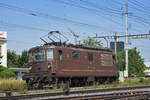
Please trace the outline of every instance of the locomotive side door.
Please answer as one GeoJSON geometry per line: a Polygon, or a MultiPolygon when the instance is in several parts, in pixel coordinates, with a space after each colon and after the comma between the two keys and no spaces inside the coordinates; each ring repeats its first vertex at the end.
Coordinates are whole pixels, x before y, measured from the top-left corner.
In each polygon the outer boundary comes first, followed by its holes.
{"type": "Polygon", "coordinates": [[[90,70],[94,70],[95,68],[94,64],[92,63],[94,62],[93,53],[88,53],[88,63],[89,61],[88,68],[90,70]]]}
{"type": "Polygon", "coordinates": [[[60,69],[63,64],[64,60],[63,57],[64,59],[63,55],[64,57],[63,50],[59,49],[61,50],[57,50],[57,54],[56,65],[56,70],[60,69]]]}

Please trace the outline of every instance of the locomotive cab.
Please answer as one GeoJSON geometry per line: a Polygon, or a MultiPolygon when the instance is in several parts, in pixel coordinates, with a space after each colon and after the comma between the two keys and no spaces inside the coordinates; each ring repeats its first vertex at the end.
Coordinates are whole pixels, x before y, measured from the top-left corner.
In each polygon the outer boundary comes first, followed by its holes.
{"type": "Polygon", "coordinates": [[[32,49],[29,51],[29,64],[28,64],[31,68],[30,72],[40,74],[40,72],[46,72],[51,71],[52,67],[52,63],[54,55],[53,57],[53,49],[51,48],[46,48],[38,47],[40,48],[32,49]]]}
{"type": "Polygon", "coordinates": [[[51,47],[44,47],[43,46],[39,47],[31,48],[28,53],[29,57],[29,59],[28,66],[30,70],[29,73],[28,73],[23,76],[23,80],[26,80],[27,83],[31,85],[40,82],[40,83],[44,81],[46,81],[46,80],[49,75],[49,74],[53,73],[53,64],[52,66],[53,62],[54,56],[53,48],[51,47]]]}

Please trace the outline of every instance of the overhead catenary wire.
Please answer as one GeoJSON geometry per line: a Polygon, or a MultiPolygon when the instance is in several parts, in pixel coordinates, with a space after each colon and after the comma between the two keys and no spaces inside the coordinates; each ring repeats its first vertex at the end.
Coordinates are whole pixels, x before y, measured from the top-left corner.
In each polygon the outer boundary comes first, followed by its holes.
{"type": "Polygon", "coordinates": [[[133,1],[129,0],[128,0],[130,4],[130,7],[134,9],[138,12],[143,13],[142,16],[144,15],[145,16],[150,16],[150,13],[149,15],[150,11],[147,9],[145,9],[145,7],[138,3],[132,0],[133,1]]]}
{"type": "MultiPolygon", "coordinates": [[[[26,9],[22,8],[9,5],[1,3],[0,2],[0,7],[3,7],[14,11],[23,12],[29,15],[36,16],[44,18],[48,18],[49,19],[50,18],[51,20],[51,16],[50,16],[46,14],[42,15],[43,13],[42,14],[38,12],[26,9]]],[[[73,22],[68,21],[71,23],[77,24],[80,24],[87,26],[86,25],[89,27],[91,27],[87,24],[86,24],[80,22],[78,23],[79,22],[76,23],[76,20],[75,23],[73,22]]],[[[57,17],[56,15],[56,19],[54,15],[54,19],[63,21],[67,21],[68,22],[66,18],[61,18],[63,19],[57,18],[57,17]]],[[[99,26],[97,26],[96,24],[97,28],[101,28],[102,29],[108,30],[107,28],[106,28],[99,26]]],[[[95,27],[95,25],[94,25],[91,26],[95,27]]],[[[113,30],[109,30],[110,32],[111,31],[113,30]]],[[[70,0],[72,1],[74,0],[70,0]]],[[[59,1],[60,1],[61,0],[59,0],[59,1]]],[[[88,3],[89,3],[89,2],[88,1],[88,3]]],[[[94,12],[94,11],[93,10],[93,12],[94,12]]],[[[134,28],[134,30],[135,30],[135,29],[134,28]]]]}
{"type": "Polygon", "coordinates": [[[0,2],[0,7],[4,7],[5,8],[16,11],[23,12],[29,15],[36,16],[44,18],[52,18],[53,20],[53,18],[57,20],[65,21],[76,24],[84,25],[90,27],[90,26],[103,29],[106,30],[113,31],[106,28],[99,26],[95,25],[91,25],[83,23],[70,20],[69,20],[65,18],[60,18],[56,16],[51,16],[50,14],[50,16],[46,14],[41,13],[34,11],[26,9],[13,6],[1,3],[0,2]]]}
{"type": "Polygon", "coordinates": [[[3,21],[0,21],[0,24],[4,25],[2,26],[7,26],[20,28],[32,30],[33,30],[43,31],[48,32],[52,30],[39,28],[36,27],[28,26],[17,24],[8,23],[3,21]]]}
{"type": "MultiPolygon", "coordinates": [[[[110,17],[110,14],[104,14],[106,13],[100,14],[100,10],[98,9],[94,9],[87,7],[75,4],[76,3],[71,3],[60,0],[55,1],[58,2],[71,6],[79,8],[84,9],[96,15],[101,17],[105,15],[109,15],[110,17]]],[[[122,23],[120,23],[117,21],[116,21],[109,17],[109,18],[105,16],[106,17],[102,17],[104,18],[111,21],[112,22],[116,23],[114,24],[122,25],[122,23]]],[[[121,14],[120,13],[120,15],[121,15],[121,14]]]]}
{"type": "Polygon", "coordinates": [[[19,44],[17,43],[22,44],[40,44],[38,42],[34,42],[26,41],[14,40],[10,39],[12,40],[8,39],[6,40],[11,43],[13,42],[19,44]]]}
{"type": "Polygon", "coordinates": [[[144,23],[148,25],[150,25],[150,21],[148,21],[145,19],[144,19],[141,17],[135,15],[131,15],[130,18],[132,18],[140,22],[144,23]]]}
{"type": "MultiPolygon", "coordinates": [[[[82,0],[81,3],[82,1],[84,5],[87,6],[94,8],[95,10],[102,11],[103,14],[111,16],[111,18],[115,16],[116,18],[117,16],[117,20],[120,16],[120,19],[123,12],[120,10],[118,10],[106,7],[102,7],[92,2],[84,1],[82,0]]],[[[73,0],[68,0],[71,1],[75,1],[73,0]]]]}
{"type": "MultiPolygon", "coordinates": [[[[145,19],[145,18],[135,15],[134,13],[129,15],[129,20],[130,20],[130,22],[135,22],[141,25],[141,23],[143,23],[142,26],[145,26],[145,25],[150,25],[150,22],[149,19],[145,19]],[[130,20],[131,18],[132,20],[130,20]]],[[[145,15],[149,16],[150,14],[147,13],[147,12],[144,12],[142,9],[136,7],[137,6],[137,4],[135,5],[135,3],[133,4],[133,2],[138,0],[128,0],[129,3],[131,4],[129,5],[130,8],[135,9],[137,11],[141,13],[144,13],[142,15],[144,14],[145,15]],[[130,1],[131,1],[131,2],[130,1]]],[[[119,5],[124,5],[125,3],[122,2],[119,2],[120,1],[114,0],[115,3],[119,4],[119,5]]],[[[137,30],[138,33],[139,31],[142,32],[142,31],[139,30],[139,28],[132,28],[133,30],[137,30]]],[[[144,32],[143,32],[144,33],[144,32]]]]}
{"type": "MultiPolygon", "coordinates": [[[[129,4],[130,2],[129,7],[132,8],[141,13],[143,13],[142,16],[144,15],[149,16],[150,16],[149,12],[150,12],[148,8],[150,8],[150,7],[147,6],[143,4],[136,0],[128,0],[129,4]],[[137,9],[137,7],[138,7],[138,8],[137,9]],[[141,9],[140,10],[140,8],[141,8],[141,9]]],[[[123,5],[125,3],[122,3],[118,1],[115,0],[113,1],[119,4],[123,5]]],[[[148,18],[148,20],[149,20],[149,19],[148,18]]]]}
{"type": "MultiPolygon", "coordinates": [[[[80,5],[76,5],[75,2],[72,3],[66,2],[64,0],[57,0],[56,2],[59,2],[70,6],[78,7],[78,8],[86,9],[86,10],[89,10],[92,11],[92,13],[95,13],[96,15],[98,15],[98,16],[101,14],[97,14],[100,13],[100,10],[97,10],[97,9],[86,8],[88,7],[80,6],[80,5]],[[96,13],[95,12],[96,12],[96,13]]],[[[115,21],[115,20],[112,20],[112,18],[109,17],[109,18],[106,18],[106,16],[104,18],[107,19],[115,23],[116,24],[120,25],[122,28],[123,24],[118,22],[118,20],[115,21]],[[110,18],[110,19],[109,18],[110,18]]],[[[131,30],[136,31],[136,32],[139,32],[139,29],[131,28],[131,30]]],[[[108,15],[112,17],[111,14],[105,14],[108,15]]],[[[73,0],[68,0],[68,1],[73,1],[73,0]]],[[[140,32],[143,32],[140,30],[140,32]]],[[[105,13],[103,13],[104,15],[105,13]]],[[[67,1],[67,0],[66,1],[67,1]]],[[[122,15],[122,14],[121,14],[122,15]]],[[[122,30],[122,29],[121,29],[122,30]]]]}
{"type": "Polygon", "coordinates": [[[146,12],[149,12],[150,7],[147,6],[136,0],[128,0],[128,1],[137,6],[141,8],[146,12]]]}
{"type": "Polygon", "coordinates": [[[106,11],[110,13],[117,14],[121,14],[123,12],[119,10],[106,7],[107,8],[101,7],[98,5],[92,2],[87,1],[83,0],[79,0],[85,4],[90,5],[92,7],[97,9],[106,11]]]}
{"type": "MultiPolygon", "coordinates": [[[[128,0],[129,3],[131,4],[129,6],[131,8],[135,9],[137,11],[144,14],[144,15],[150,16],[149,12],[150,12],[149,9],[147,9],[148,7],[145,5],[136,0],[128,0]],[[136,6],[140,7],[140,8],[137,8],[136,6]],[[140,9],[140,8],[143,8],[144,10],[140,9]],[[147,8],[146,7],[147,7],[147,8]],[[145,8],[146,8],[146,9],[145,8]],[[145,11],[144,10],[145,10],[145,11]]],[[[114,0],[114,2],[115,2],[121,5],[124,5],[125,3],[119,2],[119,1],[114,0]]],[[[131,14],[131,15],[135,16],[134,14],[131,14]]],[[[142,19],[145,19],[141,17],[142,19]]],[[[148,19],[147,20],[148,21],[148,19]]],[[[149,7],[150,8],[150,7],[149,7]]]]}
{"type": "MultiPolygon", "coordinates": [[[[100,9],[102,8],[99,8],[99,6],[91,2],[85,1],[81,1],[84,2],[85,2],[93,7],[95,7],[100,9]]],[[[140,32],[138,31],[143,32],[141,30],[133,28],[130,29],[138,32],[140,32]]],[[[111,10],[118,12],[121,12],[122,14],[122,11],[113,9],[108,9],[111,10]]],[[[148,24],[148,22],[146,20],[145,22],[143,18],[143,20],[139,19],[141,21],[146,24],[148,24]]],[[[125,3],[121,3],[117,1],[116,2],[121,5],[125,5],[125,3]]],[[[134,14],[133,16],[135,17],[134,14]]],[[[131,13],[131,15],[132,15],[132,14],[131,13]]],[[[121,24],[120,23],[120,25],[121,25],[121,24]]]]}
{"type": "Polygon", "coordinates": [[[73,24],[79,25],[85,27],[86,26],[87,27],[91,27],[95,28],[102,29],[110,31],[113,31],[109,29],[102,26],[94,25],[86,23],[84,23],[77,21],[72,20],[60,17],[54,16],[55,15],[46,14],[39,12],[27,9],[23,8],[10,5],[2,3],[0,3],[0,7],[6,8],[10,10],[17,11],[17,12],[26,13],[28,15],[35,16],[48,19],[53,19],[57,21],[63,21],[73,24]]]}

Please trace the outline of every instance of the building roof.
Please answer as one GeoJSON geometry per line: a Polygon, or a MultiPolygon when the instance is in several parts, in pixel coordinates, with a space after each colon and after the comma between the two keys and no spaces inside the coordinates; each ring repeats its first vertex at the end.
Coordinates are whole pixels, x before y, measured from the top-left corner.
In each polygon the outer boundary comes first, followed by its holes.
{"type": "Polygon", "coordinates": [[[10,70],[14,72],[29,72],[29,68],[7,68],[10,70]]]}

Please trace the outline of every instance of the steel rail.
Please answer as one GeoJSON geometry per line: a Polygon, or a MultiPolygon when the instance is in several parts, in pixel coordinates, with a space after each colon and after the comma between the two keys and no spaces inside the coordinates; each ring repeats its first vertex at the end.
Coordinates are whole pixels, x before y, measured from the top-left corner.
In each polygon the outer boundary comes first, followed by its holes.
{"type": "Polygon", "coordinates": [[[124,100],[126,98],[134,98],[134,99],[131,100],[135,100],[135,98],[137,98],[144,100],[146,99],[147,100],[148,96],[147,96],[150,92],[146,91],[143,91],[138,93],[135,92],[135,94],[130,94],[130,92],[118,93],[113,94],[112,92],[112,94],[108,94],[100,95],[99,94],[97,95],[81,96],[67,97],[54,98],[50,99],[43,99],[46,100],[71,100],[69,99],[74,100],[116,100],[117,99],[118,100],[123,99],[124,100]]]}
{"type": "Polygon", "coordinates": [[[122,94],[126,93],[124,91],[128,92],[129,93],[133,91],[134,93],[141,92],[141,93],[144,92],[148,92],[150,91],[150,86],[139,86],[137,87],[131,87],[117,88],[101,89],[84,90],[80,91],[73,91],[69,92],[69,95],[65,95],[64,92],[61,92],[47,93],[32,94],[28,95],[15,96],[5,97],[0,97],[0,100],[37,100],[37,98],[43,98],[42,100],[45,98],[45,100],[46,100],[46,96],[47,98],[47,99],[51,100],[53,99],[58,100],[63,99],[78,98],[88,97],[99,96],[106,96],[106,94],[108,98],[108,95],[112,95],[122,93],[122,94]],[[143,90],[136,91],[134,91],[138,89],[142,89],[143,90]],[[149,89],[149,90],[146,91],[146,89],[149,89]]]}

